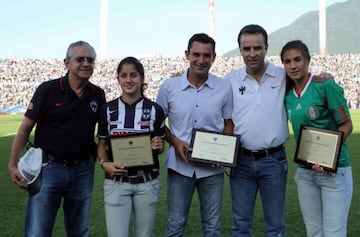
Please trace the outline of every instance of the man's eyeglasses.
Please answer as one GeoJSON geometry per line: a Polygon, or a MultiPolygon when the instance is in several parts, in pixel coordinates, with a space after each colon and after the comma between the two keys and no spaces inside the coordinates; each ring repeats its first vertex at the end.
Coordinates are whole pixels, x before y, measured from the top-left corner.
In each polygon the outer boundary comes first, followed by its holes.
{"type": "Polygon", "coordinates": [[[77,63],[81,63],[85,62],[85,59],[88,63],[93,64],[95,62],[95,58],[91,57],[76,57],[74,58],[77,63]]]}

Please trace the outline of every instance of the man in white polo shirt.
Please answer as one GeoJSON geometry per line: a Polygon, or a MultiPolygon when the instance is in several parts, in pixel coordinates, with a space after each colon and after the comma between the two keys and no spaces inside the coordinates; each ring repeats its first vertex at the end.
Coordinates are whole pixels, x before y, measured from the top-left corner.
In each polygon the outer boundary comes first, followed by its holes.
{"type": "Polygon", "coordinates": [[[259,25],[246,25],[240,32],[238,36],[239,49],[245,65],[239,69],[231,72],[224,77],[231,82],[233,94],[233,109],[232,118],[234,125],[234,133],[240,135],[242,149],[238,158],[236,167],[231,170],[230,180],[232,201],[233,221],[232,236],[251,236],[252,219],[257,192],[260,191],[265,223],[266,237],[274,236],[281,237],[285,236],[285,193],[287,177],[287,160],[283,143],[288,139],[288,127],[284,104],[285,86],[285,74],[283,69],[265,60],[268,44],[266,31],[259,25]]]}

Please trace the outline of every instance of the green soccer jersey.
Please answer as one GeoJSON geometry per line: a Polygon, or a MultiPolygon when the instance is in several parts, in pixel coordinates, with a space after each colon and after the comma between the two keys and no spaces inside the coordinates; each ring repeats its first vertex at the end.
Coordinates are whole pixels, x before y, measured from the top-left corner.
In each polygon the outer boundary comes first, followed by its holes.
{"type": "MultiPolygon", "coordinates": [[[[343,88],[338,85],[333,79],[321,79],[314,77],[310,79],[299,97],[298,96],[293,89],[288,91],[285,98],[285,102],[287,110],[288,118],[292,125],[296,141],[298,140],[301,125],[305,125],[332,130],[338,130],[339,125],[350,119],[350,115],[345,98],[344,97],[343,88]]],[[[348,148],[344,142],[341,148],[341,152],[338,167],[345,167],[350,165],[348,148]]]]}

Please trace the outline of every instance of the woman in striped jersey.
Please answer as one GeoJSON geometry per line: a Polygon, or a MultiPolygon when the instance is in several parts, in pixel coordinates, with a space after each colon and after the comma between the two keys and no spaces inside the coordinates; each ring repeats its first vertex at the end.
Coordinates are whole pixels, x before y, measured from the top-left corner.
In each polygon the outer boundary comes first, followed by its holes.
{"type": "Polygon", "coordinates": [[[165,135],[164,114],[160,106],[146,98],[144,95],[144,90],[146,86],[144,82],[144,68],[140,61],[133,57],[127,57],[120,62],[117,69],[117,79],[120,85],[122,92],[121,97],[109,102],[103,107],[102,116],[100,120],[98,136],[99,137],[98,154],[101,166],[105,172],[104,190],[105,213],[108,236],[126,237],[129,236],[129,230],[130,218],[133,213],[133,231],[135,237],[149,237],[153,236],[153,228],[156,211],[160,193],[159,166],[158,154],[163,152],[164,144],[162,139],[165,135]],[[154,164],[148,165],[137,165],[128,167],[122,163],[117,161],[117,157],[113,157],[115,153],[109,151],[110,146],[109,137],[128,136],[129,134],[133,135],[136,133],[153,133],[151,141],[152,154],[147,154],[154,158],[154,164]]]}

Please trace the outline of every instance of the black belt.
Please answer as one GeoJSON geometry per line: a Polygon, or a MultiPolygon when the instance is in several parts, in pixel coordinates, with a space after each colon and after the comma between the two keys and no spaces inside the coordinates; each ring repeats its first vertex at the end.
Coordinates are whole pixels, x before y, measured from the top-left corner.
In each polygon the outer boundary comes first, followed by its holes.
{"type": "Polygon", "coordinates": [[[65,159],[48,154],[45,154],[43,157],[43,163],[47,163],[49,162],[65,165],[63,166],[70,167],[77,166],[86,161],[90,160],[91,159],[90,155],[88,158],[84,159],[65,159]]]}
{"type": "Polygon", "coordinates": [[[255,158],[256,159],[268,156],[283,149],[284,148],[283,143],[282,145],[275,147],[267,149],[261,150],[248,150],[244,148],[242,148],[243,154],[249,155],[255,158]]]}
{"type": "Polygon", "coordinates": [[[150,181],[158,177],[159,175],[159,171],[154,171],[156,172],[145,173],[144,175],[130,176],[126,176],[122,175],[111,177],[107,174],[105,176],[106,179],[111,179],[109,180],[124,182],[132,184],[136,184],[143,183],[150,181]]]}

